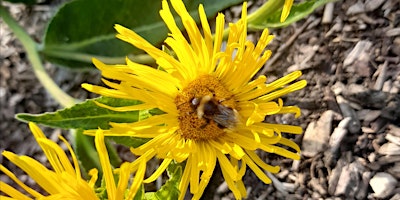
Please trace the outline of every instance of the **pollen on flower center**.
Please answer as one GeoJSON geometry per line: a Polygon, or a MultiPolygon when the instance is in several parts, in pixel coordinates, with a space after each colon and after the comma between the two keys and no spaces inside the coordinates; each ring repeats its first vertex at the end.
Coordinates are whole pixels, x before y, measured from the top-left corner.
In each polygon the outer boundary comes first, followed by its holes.
{"type": "Polygon", "coordinates": [[[179,124],[180,128],[179,131],[183,138],[197,140],[207,140],[217,138],[225,133],[226,128],[234,128],[236,119],[235,116],[236,112],[235,108],[236,104],[232,93],[227,90],[220,82],[217,78],[211,75],[202,75],[192,82],[179,93],[175,99],[175,103],[179,112],[179,124]]]}

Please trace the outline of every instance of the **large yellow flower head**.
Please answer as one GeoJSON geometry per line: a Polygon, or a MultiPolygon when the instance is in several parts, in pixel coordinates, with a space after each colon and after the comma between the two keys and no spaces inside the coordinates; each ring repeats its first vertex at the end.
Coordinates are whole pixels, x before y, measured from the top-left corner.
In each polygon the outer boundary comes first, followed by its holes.
{"type": "MultiPolygon", "coordinates": [[[[293,159],[300,159],[299,148],[293,141],[282,137],[282,133],[302,134],[302,129],[298,126],[264,123],[265,116],[286,113],[295,113],[296,117],[300,115],[300,109],[294,106],[283,106],[281,96],[305,87],[306,81],[291,82],[301,76],[301,72],[297,71],[266,85],[266,76],[253,77],[270,57],[271,52],[264,50],[273,37],[265,29],[256,45],[247,40],[246,3],[243,4],[242,17],[237,23],[229,24],[230,32],[224,48],[222,44],[224,25],[224,15],[219,13],[216,19],[216,31],[213,39],[203,6],[198,6],[201,26],[197,26],[194,20],[189,14],[181,0],[171,0],[172,7],[180,17],[188,36],[187,39],[177,26],[167,1],[163,0],[160,14],[170,32],[164,44],[174,51],[174,57],[155,47],[134,32],[119,25],[114,26],[119,33],[117,37],[143,50],[155,59],[161,69],[156,69],[127,60],[127,65],[106,65],[97,60],[93,61],[104,77],[103,81],[108,87],[83,84],[84,89],[109,97],[140,100],[142,104],[123,107],[114,107],[98,104],[104,107],[118,111],[128,111],[158,108],[165,114],[156,115],[135,123],[111,123],[112,128],[104,131],[105,136],[131,136],[139,138],[151,138],[147,143],[130,151],[141,157],[134,164],[145,162],[154,157],[163,159],[162,164],[152,175],[142,182],[149,183],[157,179],[173,160],[186,163],[179,187],[182,200],[189,185],[194,199],[200,198],[212,175],[217,162],[220,164],[224,178],[235,197],[239,199],[247,195],[242,179],[248,166],[264,183],[272,182],[263,171],[279,172],[279,167],[266,164],[254,151],[258,149],[293,159]]],[[[85,133],[95,134],[94,130],[85,133]]]]}
{"type": "MultiPolygon", "coordinates": [[[[46,137],[40,129],[34,124],[30,122],[29,126],[36,140],[42,149],[50,163],[52,170],[47,168],[37,161],[30,157],[26,156],[19,156],[9,151],[5,151],[1,154],[29,175],[42,189],[48,193],[47,195],[42,194],[32,189],[21,181],[10,171],[2,165],[0,165],[0,170],[9,177],[30,195],[26,195],[4,182],[0,180],[0,191],[9,196],[4,196],[0,195],[0,199],[16,199],[20,200],[39,199],[55,199],[94,200],[100,199],[95,192],[95,183],[98,177],[98,173],[97,169],[92,169],[89,173],[91,179],[87,181],[81,177],[81,171],[76,156],[68,142],[61,136],[60,137],[69,150],[73,161],[73,166],[71,163],[68,156],[60,146],[46,137]]],[[[104,141],[104,137],[101,131],[97,131],[95,144],[99,155],[104,177],[108,199],[120,200],[133,198],[143,179],[144,174],[137,173],[134,181],[129,188],[128,185],[131,174],[131,163],[124,163],[118,170],[118,185],[115,185],[114,174],[109,161],[108,155],[104,141]]],[[[143,172],[145,168],[145,164],[135,165],[139,167],[138,172],[143,172]]]]}

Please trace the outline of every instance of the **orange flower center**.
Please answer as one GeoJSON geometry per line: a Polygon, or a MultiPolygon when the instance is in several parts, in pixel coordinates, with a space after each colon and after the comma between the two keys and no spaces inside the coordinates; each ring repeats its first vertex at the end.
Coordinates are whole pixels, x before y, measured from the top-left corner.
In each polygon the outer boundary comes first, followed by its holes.
{"type": "Polygon", "coordinates": [[[227,129],[231,129],[235,127],[237,120],[237,112],[235,108],[236,104],[232,93],[227,90],[220,82],[217,78],[211,75],[203,75],[192,82],[178,94],[175,99],[175,103],[179,112],[179,121],[180,129],[179,131],[183,138],[197,140],[207,140],[216,138],[224,134],[227,129]]]}

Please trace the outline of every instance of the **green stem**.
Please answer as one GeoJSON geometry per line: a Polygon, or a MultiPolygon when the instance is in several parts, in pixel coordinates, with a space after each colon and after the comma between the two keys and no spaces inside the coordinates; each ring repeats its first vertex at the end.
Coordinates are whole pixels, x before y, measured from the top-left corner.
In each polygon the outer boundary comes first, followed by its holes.
{"type": "Polygon", "coordinates": [[[260,19],[261,18],[265,17],[265,15],[269,15],[274,12],[281,8],[284,4],[285,0],[269,0],[258,9],[254,12],[247,16],[248,24],[250,24],[260,19]]]}
{"type": "Polygon", "coordinates": [[[33,67],[34,72],[41,83],[57,102],[64,107],[69,107],[73,105],[79,101],[70,96],[60,89],[57,85],[49,76],[46,72],[42,64],[39,54],[37,50],[37,45],[19,24],[15,20],[13,17],[11,17],[7,9],[0,5],[0,15],[3,20],[10,28],[21,42],[27,53],[28,58],[31,63],[33,67]]]}
{"type": "MultiPolygon", "coordinates": [[[[270,14],[281,8],[284,4],[285,0],[269,0],[265,3],[259,8],[254,12],[248,15],[247,18],[247,23],[250,24],[254,23],[259,20],[262,20],[265,16],[270,14]]],[[[224,29],[223,36],[224,39],[227,39],[229,32],[229,27],[228,27],[224,29]]]]}

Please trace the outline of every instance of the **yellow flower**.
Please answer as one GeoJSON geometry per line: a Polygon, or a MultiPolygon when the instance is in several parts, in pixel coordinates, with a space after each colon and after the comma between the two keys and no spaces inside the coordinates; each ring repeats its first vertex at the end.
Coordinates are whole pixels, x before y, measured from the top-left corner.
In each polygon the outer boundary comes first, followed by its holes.
{"type": "MultiPolygon", "coordinates": [[[[142,183],[150,183],[157,179],[173,160],[186,163],[179,187],[181,200],[184,196],[189,185],[194,199],[200,198],[212,175],[217,161],[220,164],[224,178],[237,200],[246,196],[246,190],[242,181],[247,165],[265,184],[272,182],[262,170],[278,173],[279,167],[266,164],[254,151],[258,149],[293,159],[300,159],[299,148],[293,141],[282,137],[282,133],[302,134],[302,127],[279,124],[263,123],[265,116],[286,113],[295,113],[297,118],[300,114],[300,108],[293,106],[283,106],[281,96],[305,87],[306,80],[290,83],[302,75],[297,71],[266,85],[266,76],[253,77],[257,72],[271,56],[270,50],[264,51],[265,47],[273,38],[265,28],[257,45],[247,40],[246,3],[243,4],[242,18],[236,23],[229,24],[230,30],[225,50],[223,50],[222,40],[224,27],[224,15],[219,13],[216,19],[216,31],[214,40],[202,5],[198,6],[201,25],[199,28],[187,11],[181,0],[171,0],[172,7],[180,17],[187,32],[188,40],[179,29],[171,12],[167,1],[163,0],[160,14],[170,31],[169,37],[164,42],[175,53],[174,57],[155,47],[134,32],[119,25],[114,26],[119,33],[117,37],[143,50],[155,59],[161,70],[159,70],[127,60],[127,64],[108,66],[95,59],[93,61],[97,68],[101,70],[106,87],[87,84],[81,85],[88,90],[108,97],[141,100],[142,104],[123,107],[112,107],[98,103],[99,105],[115,111],[128,111],[158,108],[165,114],[156,115],[135,123],[111,123],[112,129],[103,131],[105,136],[131,136],[139,138],[151,138],[146,144],[131,150],[134,154],[141,156],[134,163],[146,162],[153,157],[163,159],[162,165],[142,183]]],[[[88,130],[86,134],[94,135],[96,131],[88,130]]]]}
{"type": "MultiPolygon", "coordinates": [[[[36,140],[44,152],[54,170],[48,169],[36,160],[27,156],[19,156],[9,151],[5,151],[1,154],[24,171],[45,191],[50,195],[43,195],[29,187],[22,182],[10,171],[2,165],[0,165],[0,170],[18,184],[21,188],[27,192],[30,196],[26,195],[4,182],[0,180],[0,191],[9,196],[0,196],[2,198],[7,198],[23,200],[35,198],[36,199],[70,199],[95,200],[100,199],[96,196],[95,189],[95,183],[97,179],[97,169],[92,169],[88,174],[92,177],[88,182],[82,178],[78,162],[76,157],[69,143],[61,136],[59,137],[69,149],[73,162],[73,166],[70,162],[68,157],[62,148],[54,142],[46,138],[40,128],[31,122],[29,126],[36,140]]],[[[115,186],[114,178],[112,172],[104,142],[104,137],[101,131],[98,131],[96,135],[96,144],[97,150],[100,156],[101,164],[104,174],[106,182],[106,188],[109,199],[123,199],[130,175],[130,163],[124,163],[119,170],[119,180],[118,187],[115,186]]],[[[138,187],[137,185],[142,183],[137,181],[136,185],[132,185],[131,189],[126,199],[132,199],[138,187]]],[[[143,171],[145,166],[140,165],[138,172],[143,171]]],[[[137,174],[137,176],[143,179],[143,175],[137,174]]]]}
{"type": "Polygon", "coordinates": [[[284,22],[288,16],[290,12],[291,8],[293,4],[293,0],[285,0],[281,16],[280,21],[280,22],[284,22]]]}

